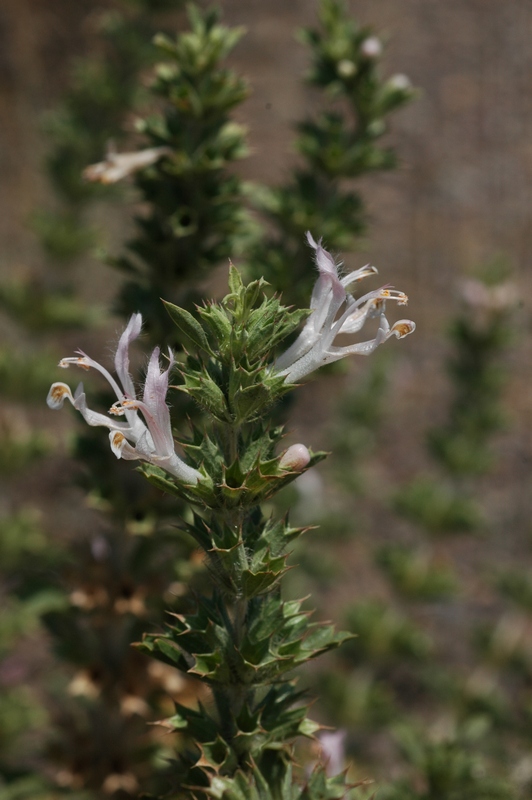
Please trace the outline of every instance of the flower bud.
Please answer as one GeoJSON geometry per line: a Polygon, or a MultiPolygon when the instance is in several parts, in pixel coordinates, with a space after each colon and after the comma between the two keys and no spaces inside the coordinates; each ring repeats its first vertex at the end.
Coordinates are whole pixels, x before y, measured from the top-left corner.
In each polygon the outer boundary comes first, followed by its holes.
{"type": "Polygon", "coordinates": [[[281,468],[293,471],[299,471],[304,469],[308,464],[310,460],[310,453],[306,446],[302,444],[294,444],[286,450],[286,451],[282,456],[279,463],[281,468]]]}

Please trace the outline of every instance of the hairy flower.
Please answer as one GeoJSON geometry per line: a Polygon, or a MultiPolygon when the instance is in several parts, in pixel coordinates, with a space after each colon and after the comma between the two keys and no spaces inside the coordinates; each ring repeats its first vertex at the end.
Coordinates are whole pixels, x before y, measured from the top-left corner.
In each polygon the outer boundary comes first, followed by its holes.
{"type": "Polygon", "coordinates": [[[129,345],[139,336],[142,323],[141,313],[133,314],[119,341],[114,360],[118,381],[103,367],[80,350],[79,356],[61,359],[59,366],[66,368],[73,364],[84,369],[96,369],[105,377],[118,399],[108,412],[114,417],[123,415],[125,422],[119,422],[111,417],[88,408],[82,382],[73,395],[69,386],[60,382],[53,384],[47,398],[47,405],[53,409],[61,408],[66,398],[80,412],[87,423],[92,426],[108,427],[111,448],[116,457],[128,460],[142,460],[163,468],[176,477],[189,484],[196,484],[202,474],[181,460],[175,452],[169,409],[166,403],[169,375],[174,363],[173,356],[170,350],[168,369],[161,370],[159,359],[160,350],[156,347],[150,358],[144,386],[142,400],[137,398],[133,381],[129,372],[129,345]]]}
{"type": "Polygon", "coordinates": [[[338,267],[330,254],[321,246],[321,239],[317,244],[309,231],[307,240],[316,253],[315,258],[319,274],[312,295],[310,305],[311,313],[297,340],[275,361],[275,368],[280,374],[285,376],[286,382],[294,383],[325,364],[331,363],[351,354],[368,355],[391,336],[402,338],[415,330],[415,324],[409,320],[400,320],[391,326],[385,316],[385,300],[395,300],[400,305],[406,305],[408,298],[404,293],[386,287],[367,293],[357,300],[347,291],[347,287],[376,272],[375,268],[368,265],[341,278],[338,275],[338,267]],[[373,339],[355,344],[340,347],[333,344],[338,334],[353,334],[361,330],[367,320],[377,318],[379,323],[376,335],[373,339]]]}
{"type": "Polygon", "coordinates": [[[86,167],[83,172],[83,176],[87,181],[109,184],[115,183],[132,174],[155,163],[161,158],[172,153],[171,148],[164,146],[146,149],[129,153],[117,153],[113,146],[109,146],[104,161],[86,167]]]}

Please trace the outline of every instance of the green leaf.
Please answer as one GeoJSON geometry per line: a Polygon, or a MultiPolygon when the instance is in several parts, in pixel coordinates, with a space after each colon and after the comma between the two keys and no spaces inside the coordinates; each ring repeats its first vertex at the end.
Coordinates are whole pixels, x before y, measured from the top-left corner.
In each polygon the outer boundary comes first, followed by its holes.
{"type": "Polygon", "coordinates": [[[201,325],[192,314],[180,307],[169,302],[162,300],[172,320],[181,331],[199,348],[210,354],[212,353],[205,333],[201,325]]]}
{"type": "Polygon", "coordinates": [[[229,273],[229,288],[232,295],[238,296],[244,287],[240,273],[234,266],[231,262],[230,264],[229,273]]]}

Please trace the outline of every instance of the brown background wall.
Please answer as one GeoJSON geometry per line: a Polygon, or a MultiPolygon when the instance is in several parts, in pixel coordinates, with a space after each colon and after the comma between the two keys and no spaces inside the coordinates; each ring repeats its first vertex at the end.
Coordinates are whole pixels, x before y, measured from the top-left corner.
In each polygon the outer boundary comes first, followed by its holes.
{"type": "MultiPolygon", "coordinates": [[[[532,137],[532,5],[526,0],[360,0],[349,5],[363,23],[371,23],[390,40],[383,66],[387,73],[406,73],[421,92],[417,100],[395,116],[390,137],[400,156],[401,166],[396,173],[368,178],[363,187],[372,220],[362,254],[351,254],[347,260],[353,266],[371,259],[385,278],[410,294],[410,314],[418,323],[418,332],[403,344],[391,343],[397,355],[394,390],[396,422],[390,421],[389,468],[405,474],[417,471],[423,458],[423,430],[441,413],[442,365],[446,347],[443,334],[448,316],[456,306],[457,280],[478,263],[502,255],[512,264],[523,302],[516,316],[516,342],[508,358],[510,381],[506,400],[511,412],[509,428],[498,440],[500,459],[491,489],[502,483],[507,489],[496,495],[498,511],[508,526],[517,518],[529,528],[532,413],[530,395],[532,348],[530,344],[532,137]]],[[[42,266],[42,256],[25,222],[33,209],[50,201],[41,169],[46,143],[39,129],[41,114],[56,104],[67,84],[72,58],[93,47],[92,20],[96,11],[113,4],[75,0],[1,0],[0,15],[0,275],[42,266]]],[[[306,51],[294,40],[294,29],[315,22],[315,4],[306,0],[228,0],[222,4],[228,23],[245,25],[249,31],[231,59],[248,77],[255,90],[238,116],[249,125],[253,155],[239,168],[246,177],[269,181],[282,180],[287,166],[295,161],[290,149],[292,123],[314,107],[315,97],[299,80],[306,66],[306,51]]],[[[310,427],[326,419],[330,405],[317,403],[310,387],[303,392],[303,419],[310,427]]],[[[359,361],[351,367],[355,375],[365,367],[359,361]]]]}

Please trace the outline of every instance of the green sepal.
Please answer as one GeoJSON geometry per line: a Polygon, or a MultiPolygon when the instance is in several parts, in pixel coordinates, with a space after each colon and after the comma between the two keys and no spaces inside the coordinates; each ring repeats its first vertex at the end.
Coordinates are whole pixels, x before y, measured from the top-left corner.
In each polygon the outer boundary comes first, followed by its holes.
{"type": "Polygon", "coordinates": [[[247,599],[257,596],[271,589],[289,569],[286,566],[286,556],[280,556],[280,557],[263,562],[268,568],[261,571],[253,571],[253,569],[247,569],[242,572],[241,583],[241,589],[243,596],[247,599]]]}
{"type": "Polygon", "coordinates": [[[190,666],[180,648],[164,635],[148,634],[144,634],[142,641],[132,644],[136,649],[145,654],[155,658],[178,669],[184,673],[188,672],[190,666]]]}
{"type": "Polygon", "coordinates": [[[280,468],[278,458],[262,461],[258,458],[253,468],[248,468],[246,472],[238,459],[228,467],[224,468],[217,446],[205,435],[203,444],[185,444],[183,448],[195,456],[197,468],[212,467],[213,476],[205,476],[194,485],[183,483],[174,479],[162,469],[151,464],[143,463],[136,467],[150,483],[166,493],[186,499],[190,503],[202,505],[210,509],[244,507],[254,506],[270,497],[327,456],[324,452],[314,453],[305,469],[300,471],[291,471],[280,468]]]}
{"type": "Polygon", "coordinates": [[[324,652],[336,647],[354,636],[348,633],[336,633],[330,625],[308,622],[309,612],[301,612],[301,601],[282,602],[279,598],[271,596],[252,599],[248,613],[247,627],[239,647],[235,647],[233,634],[224,613],[222,596],[216,593],[211,600],[200,596],[196,614],[173,615],[174,622],[166,633],[146,634],[139,648],[183,670],[200,676],[214,686],[227,687],[236,682],[249,687],[266,684],[279,679],[287,672],[324,652]],[[187,655],[195,660],[191,668],[187,655]]]}
{"type": "Polygon", "coordinates": [[[192,737],[199,743],[202,743],[214,740],[219,734],[219,725],[207,712],[200,702],[197,710],[175,702],[175,714],[171,717],[167,718],[163,723],[165,727],[174,730],[187,730],[192,737]]]}
{"type": "Polygon", "coordinates": [[[148,463],[143,463],[137,467],[137,471],[141,472],[152,485],[164,492],[184,499],[193,504],[208,505],[213,496],[212,482],[208,476],[204,478],[194,485],[174,482],[166,472],[160,468],[148,463]]]}
{"type": "Polygon", "coordinates": [[[290,764],[287,762],[275,781],[265,776],[255,763],[249,771],[239,771],[231,777],[218,775],[212,776],[209,788],[204,791],[207,796],[217,800],[282,800],[342,800],[348,797],[354,800],[357,796],[361,800],[362,795],[352,793],[359,787],[368,785],[367,781],[354,784],[348,783],[345,773],[332,777],[327,776],[324,765],[318,764],[302,785],[295,781],[290,764]]]}
{"type": "Polygon", "coordinates": [[[215,740],[200,745],[201,757],[196,765],[217,772],[231,773],[235,771],[238,766],[238,760],[234,751],[219,734],[215,740]]]}
{"type": "Polygon", "coordinates": [[[232,330],[231,322],[224,309],[215,303],[208,303],[203,307],[199,307],[198,312],[203,322],[206,329],[206,334],[210,339],[214,348],[220,350],[225,349],[225,344],[230,341],[232,330]]]}
{"type": "Polygon", "coordinates": [[[217,383],[206,370],[189,370],[182,370],[184,384],[179,386],[179,390],[188,394],[205,410],[216,419],[225,423],[231,423],[232,419],[227,404],[226,398],[222,390],[217,383]]]}

